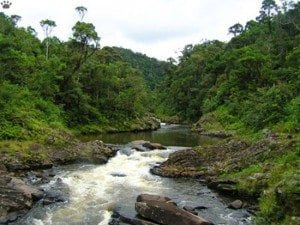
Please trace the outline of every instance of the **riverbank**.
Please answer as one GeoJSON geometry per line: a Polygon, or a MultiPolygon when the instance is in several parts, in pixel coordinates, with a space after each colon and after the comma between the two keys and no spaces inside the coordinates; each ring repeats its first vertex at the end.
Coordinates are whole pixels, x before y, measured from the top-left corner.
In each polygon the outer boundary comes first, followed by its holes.
{"type": "MultiPolygon", "coordinates": [[[[74,139],[70,140],[68,145],[62,147],[47,145],[32,144],[28,146],[28,148],[19,149],[15,154],[12,154],[9,143],[6,145],[7,150],[1,148],[0,187],[0,224],[6,224],[9,222],[15,221],[33,207],[36,202],[43,198],[43,204],[45,205],[57,202],[64,201],[65,196],[61,196],[54,193],[46,193],[42,190],[34,186],[30,185],[30,183],[41,184],[48,183],[53,176],[55,176],[55,166],[82,162],[87,163],[100,164],[104,164],[108,162],[109,158],[114,157],[119,149],[115,146],[109,145],[97,140],[91,142],[83,143],[74,139]]],[[[14,147],[18,146],[16,142],[14,147]]],[[[19,147],[21,147],[22,143],[20,143],[19,147]]]]}
{"type": "Polygon", "coordinates": [[[176,152],[170,155],[168,160],[150,170],[155,174],[166,177],[190,177],[198,179],[205,183],[211,188],[222,194],[237,199],[241,199],[245,203],[239,207],[249,207],[253,209],[253,203],[257,202],[258,208],[256,215],[256,220],[257,224],[297,224],[300,222],[299,218],[299,179],[300,163],[299,156],[300,152],[299,145],[299,139],[294,135],[288,135],[278,134],[271,132],[266,132],[263,138],[254,141],[247,139],[232,137],[224,139],[222,142],[214,145],[207,145],[199,146],[189,150],[176,152]]]}
{"type": "Polygon", "coordinates": [[[58,129],[47,132],[33,138],[26,140],[4,140],[0,141],[0,163],[6,166],[8,170],[14,171],[15,170],[42,169],[54,164],[65,164],[80,161],[85,162],[106,161],[102,159],[96,159],[98,155],[106,157],[110,157],[110,153],[101,150],[105,149],[102,143],[95,144],[94,142],[83,143],[77,139],[76,135],[92,133],[94,134],[101,133],[114,133],[132,131],[142,131],[155,130],[160,127],[160,121],[153,117],[144,117],[140,119],[136,119],[132,121],[124,122],[123,126],[116,124],[114,126],[98,128],[99,130],[81,127],[81,129],[69,130],[58,129]]]}

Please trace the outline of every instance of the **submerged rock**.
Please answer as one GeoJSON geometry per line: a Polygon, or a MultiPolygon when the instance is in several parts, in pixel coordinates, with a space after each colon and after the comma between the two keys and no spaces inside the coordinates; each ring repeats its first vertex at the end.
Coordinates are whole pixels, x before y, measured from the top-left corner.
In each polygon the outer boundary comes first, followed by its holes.
{"type": "Polygon", "coordinates": [[[166,147],[158,143],[152,143],[148,142],[150,143],[144,143],[142,146],[151,150],[158,149],[162,150],[167,149],[166,147]]]}
{"type": "Polygon", "coordinates": [[[111,173],[111,176],[116,177],[125,177],[128,175],[121,173],[111,173]]]}
{"type": "Polygon", "coordinates": [[[120,222],[126,223],[124,224],[139,225],[159,225],[156,223],[141,219],[142,218],[129,218],[122,215],[118,212],[114,211],[111,217],[111,219],[109,223],[109,225],[117,225],[122,223],[120,222]]]}
{"type": "Polygon", "coordinates": [[[49,189],[46,191],[45,192],[45,196],[42,201],[43,205],[48,205],[59,202],[66,202],[69,198],[69,190],[70,192],[68,185],[63,182],[61,178],[57,178],[54,185],[49,189]]]}
{"type": "Polygon", "coordinates": [[[158,149],[162,150],[167,149],[167,148],[159,143],[152,143],[148,141],[140,140],[135,140],[137,141],[133,141],[129,143],[129,146],[133,149],[137,150],[138,151],[146,151],[158,149]]]}
{"type": "Polygon", "coordinates": [[[184,206],[183,209],[184,210],[191,213],[195,215],[198,215],[198,212],[195,211],[195,208],[188,206],[184,206]]]}

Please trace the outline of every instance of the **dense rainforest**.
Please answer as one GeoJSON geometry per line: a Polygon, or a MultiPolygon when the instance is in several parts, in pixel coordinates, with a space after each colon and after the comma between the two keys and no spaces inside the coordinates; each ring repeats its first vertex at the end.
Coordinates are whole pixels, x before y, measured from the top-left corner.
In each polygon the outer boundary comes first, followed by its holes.
{"type": "Polygon", "coordinates": [[[139,68],[133,63],[134,53],[124,49],[107,47],[100,48],[98,35],[93,24],[84,22],[77,22],[72,29],[74,35],[66,42],[61,41],[57,38],[49,36],[49,31],[56,26],[54,21],[47,20],[41,21],[46,37],[42,43],[38,38],[33,28],[20,28],[16,25],[20,17],[16,16],[9,17],[1,13],[0,18],[0,37],[1,53],[0,57],[1,83],[1,124],[0,139],[31,139],[56,129],[70,128],[82,132],[99,132],[103,130],[122,130],[131,129],[130,125],[144,122],[133,120],[145,117],[150,104],[149,89],[154,86],[153,75],[150,70],[161,64],[158,61],[138,54],[136,58],[144,58],[144,68],[139,68]]]}
{"type": "Polygon", "coordinates": [[[170,66],[170,72],[158,88],[162,101],[162,105],[169,114],[176,114],[184,120],[197,121],[202,115],[209,114],[216,117],[224,128],[235,130],[243,128],[248,128],[256,131],[268,127],[292,132],[299,128],[300,110],[299,100],[300,82],[300,4],[295,4],[292,9],[283,8],[280,12],[276,4],[273,5],[263,5],[262,10],[256,21],[250,21],[244,26],[238,23],[228,29],[234,36],[227,44],[216,40],[194,45],[187,45],[182,51],[182,55],[179,60],[179,64],[170,66]]]}
{"type": "MultiPolygon", "coordinates": [[[[16,143],[32,141],[45,144],[45,140],[50,137],[63,141],[68,135],[150,129],[155,127],[156,117],[163,119],[175,119],[190,124],[194,123],[193,129],[198,132],[220,131],[229,132],[238,138],[252,142],[259,140],[267,133],[277,132],[281,138],[293,137],[297,142],[289,152],[275,158],[269,157],[237,171],[230,171],[220,176],[245,177],[265,170],[263,165],[268,164],[271,169],[269,183],[262,187],[269,191],[259,197],[260,210],[256,221],[260,224],[292,224],[293,217],[299,217],[299,160],[300,100],[300,2],[283,1],[280,7],[272,0],[264,0],[257,18],[244,24],[236,23],[228,29],[233,36],[229,42],[214,40],[192,45],[187,44],[177,62],[171,58],[166,62],[119,47],[100,47],[100,39],[93,24],[81,20],[75,23],[72,29],[72,35],[67,42],[51,36],[51,30],[56,28],[56,22],[47,19],[40,22],[45,32],[45,39],[41,41],[32,27],[25,28],[17,26],[21,16],[0,14],[0,149],[15,148],[10,153],[15,154],[16,143]],[[292,209],[279,202],[272,190],[280,185],[284,184],[287,199],[291,199],[292,209]],[[287,195],[292,192],[298,195],[287,195]]],[[[77,12],[81,15],[87,11],[85,7],[77,7],[77,12]]],[[[245,182],[241,184],[253,187],[257,184],[245,182]]]]}

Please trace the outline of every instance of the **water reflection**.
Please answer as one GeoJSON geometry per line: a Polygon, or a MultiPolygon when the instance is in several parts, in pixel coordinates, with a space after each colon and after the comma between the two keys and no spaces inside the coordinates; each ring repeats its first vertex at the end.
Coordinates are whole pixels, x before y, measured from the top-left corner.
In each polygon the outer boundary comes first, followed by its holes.
{"type": "Polygon", "coordinates": [[[179,125],[163,125],[161,128],[155,131],[135,132],[129,132],[109,134],[103,134],[87,136],[82,136],[78,138],[84,141],[88,141],[97,139],[103,141],[107,143],[120,144],[125,144],[131,141],[138,140],[144,140],[152,142],[157,142],[167,146],[178,146],[191,147],[203,144],[209,144],[214,143],[220,139],[202,136],[192,132],[191,131],[189,126],[179,125]]]}

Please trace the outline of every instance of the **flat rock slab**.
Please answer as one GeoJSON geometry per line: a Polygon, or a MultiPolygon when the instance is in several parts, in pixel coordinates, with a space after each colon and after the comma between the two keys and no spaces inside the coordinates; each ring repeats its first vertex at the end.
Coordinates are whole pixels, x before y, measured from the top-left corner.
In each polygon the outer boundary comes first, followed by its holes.
{"type": "Polygon", "coordinates": [[[137,197],[137,201],[135,204],[135,208],[138,214],[142,217],[153,222],[165,225],[213,225],[212,223],[207,221],[204,219],[193,214],[189,212],[179,208],[174,204],[173,205],[170,198],[155,195],[143,194],[137,197]]]}

